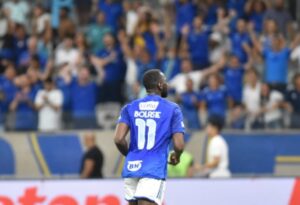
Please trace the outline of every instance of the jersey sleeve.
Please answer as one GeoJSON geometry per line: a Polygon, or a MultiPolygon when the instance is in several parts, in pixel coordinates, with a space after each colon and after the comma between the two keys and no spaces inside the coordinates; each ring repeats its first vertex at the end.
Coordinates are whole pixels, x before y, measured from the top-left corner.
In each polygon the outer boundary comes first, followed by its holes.
{"type": "Polygon", "coordinates": [[[179,107],[177,106],[174,110],[172,119],[171,124],[172,122],[171,127],[172,131],[171,129],[172,134],[177,133],[184,133],[185,131],[184,127],[183,116],[181,111],[179,107]]]}
{"type": "Polygon", "coordinates": [[[129,127],[130,123],[128,111],[128,105],[127,105],[123,107],[120,114],[118,121],[118,123],[124,123],[128,125],[129,127]]]}

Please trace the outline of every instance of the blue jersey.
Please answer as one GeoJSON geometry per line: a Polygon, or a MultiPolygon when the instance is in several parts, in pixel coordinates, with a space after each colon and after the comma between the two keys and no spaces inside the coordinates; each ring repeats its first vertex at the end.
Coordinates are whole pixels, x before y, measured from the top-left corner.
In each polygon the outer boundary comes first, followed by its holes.
{"type": "Polygon", "coordinates": [[[234,68],[229,67],[225,67],[224,72],[225,83],[228,94],[236,103],[241,103],[242,99],[243,85],[244,71],[246,70],[242,67],[234,68]]]}
{"type": "Polygon", "coordinates": [[[119,119],[119,123],[124,123],[128,125],[130,129],[130,142],[128,156],[127,154],[122,174],[122,178],[145,178],[166,179],[169,144],[174,133],[184,133],[184,129],[182,113],[178,105],[167,100],[157,95],[149,95],[144,98],[133,101],[132,103],[127,105],[123,108],[119,119]]]}
{"type": "Polygon", "coordinates": [[[225,118],[227,106],[227,96],[228,96],[226,88],[224,86],[220,86],[217,90],[212,90],[208,87],[204,89],[202,94],[203,99],[206,103],[209,115],[218,115],[225,118]]]}

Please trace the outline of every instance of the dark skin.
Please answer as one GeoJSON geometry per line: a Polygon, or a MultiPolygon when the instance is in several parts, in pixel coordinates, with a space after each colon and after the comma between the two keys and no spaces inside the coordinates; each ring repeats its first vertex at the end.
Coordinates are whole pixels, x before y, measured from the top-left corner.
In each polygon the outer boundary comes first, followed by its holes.
{"type": "MultiPolygon", "coordinates": [[[[119,151],[125,156],[127,156],[129,149],[128,143],[126,139],[127,134],[131,131],[128,125],[124,123],[119,123],[116,128],[115,134],[114,141],[119,151]]],[[[174,145],[174,151],[172,152],[168,163],[172,165],[177,165],[180,161],[180,157],[183,151],[184,147],[184,138],[183,133],[174,133],[172,137],[174,145]]],[[[148,89],[147,91],[148,95],[158,95],[162,97],[166,97],[167,95],[168,86],[166,82],[166,79],[163,73],[160,73],[160,78],[156,87],[152,89],[148,89]]],[[[145,199],[140,199],[136,201],[131,201],[130,200],[129,205],[154,205],[157,203],[149,201],[145,199]]]]}

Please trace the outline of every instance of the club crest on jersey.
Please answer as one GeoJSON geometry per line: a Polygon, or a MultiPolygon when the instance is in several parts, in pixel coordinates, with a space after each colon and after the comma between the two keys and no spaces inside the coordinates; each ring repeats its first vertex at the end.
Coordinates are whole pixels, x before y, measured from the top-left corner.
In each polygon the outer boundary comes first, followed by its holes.
{"type": "Polygon", "coordinates": [[[159,104],[159,102],[155,101],[149,101],[147,102],[143,102],[139,103],[139,109],[142,110],[156,110],[159,104]]]}
{"type": "Polygon", "coordinates": [[[142,166],[142,160],[138,160],[134,161],[128,161],[127,169],[130,171],[134,172],[140,170],[142,166]]]}

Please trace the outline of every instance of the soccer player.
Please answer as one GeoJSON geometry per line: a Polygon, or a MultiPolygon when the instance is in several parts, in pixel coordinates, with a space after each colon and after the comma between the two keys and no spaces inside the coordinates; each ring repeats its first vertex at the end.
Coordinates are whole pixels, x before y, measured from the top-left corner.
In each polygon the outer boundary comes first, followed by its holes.
{"type": "Polygon", "coordinates": [[[156,69],[153,69],[146,72],[143,77],[143,83],[148,94],[146,97],[134,101],[123,108],[117,126],[114,140],[116,145],[119,150],[126,158],[122,174],[125,185],[125,199],[132,205],[162,205],[165,188],[165,182],[167,170],[168,156],[168,147],[173,138],[174,150],[170,156],[169,163],[175,165],[179,163],[181,154],[184,148],[184,127],[182,114],[178,105],[163,98],[167,97],[168,86],[166,82],[166,78],[163,73],[156,69]],[[130,143],[128,147],[126,136],[130,130],[130,143]]]}

